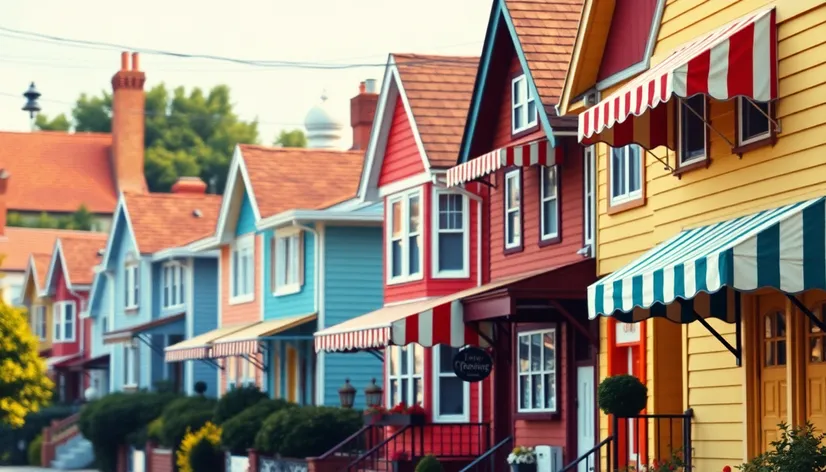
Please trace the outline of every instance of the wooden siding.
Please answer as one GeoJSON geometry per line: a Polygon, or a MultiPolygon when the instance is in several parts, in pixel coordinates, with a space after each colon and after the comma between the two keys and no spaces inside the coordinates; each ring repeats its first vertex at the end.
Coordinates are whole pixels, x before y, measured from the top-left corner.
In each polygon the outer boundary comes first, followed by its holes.
{"type": "Polygon", "coordinates": [[[419,174],[425,170],[421,155],[415,139],[413,129],[405,109],[401,95],[396,100],[393,110],[393,118],[388,133],[387,142],[382,162],[382,166],[379,176],[379,187],[419,174]]]}
{"type": "MultiPolygon", "coordinates": [[[[78,353],[80,349],[81,330],[80,323],[81,298],[70,291],[66,285],[63,270],[59,261],[54,266],[55,274],[55,288],[52,303],[64,301],[71,301],[75,302],[74,336],[75,340],[72,342],[55,342],[53,339],[52,349],[53,351],[52,356],[64,356],[78,353]]],[[[47,328],[53,330],[53,325],[47,328]]]]}
{"type": "MultiPolygon", "coordinates": [[[[192,302],[188,315],[193,317],[192,324],[192,337],[208,332],[218,327],[218,294],[215,288],[218,283],[218,260],[209,258],[193,258],[191,261],[193,286],[186,288],[192,291],[193,296],[187,300],[192,302]]],[[[206,396],[213,397],[218,393],[216,367],[205,362],[193,361],[186,361],[186,368],[192,371],[192,385],[199,380],[206,383],[207,387],[206,396]]],[[[185,374],[185,382],[189,381],[185,374]]]]}
{"type": "Polygon", "coordinates": [[[616,2],[613,13],[611,24],[601,62],[597,80],[601,81],[634,65],[644,60],[652,23],[658,0],[621,0],[616,2]]]}

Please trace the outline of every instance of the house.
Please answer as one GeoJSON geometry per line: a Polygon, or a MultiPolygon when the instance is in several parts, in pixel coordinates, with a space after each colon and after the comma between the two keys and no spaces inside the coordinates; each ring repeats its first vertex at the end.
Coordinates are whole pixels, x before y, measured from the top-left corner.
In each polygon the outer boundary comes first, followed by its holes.
{"type": "Polygon", "coordinates": [[[99,387],[102,391],[128,391],[140,388],[150,388],[162,381],[168,381],[174,389],[191,393],[197,380],[205,382],[210,393],[216,393],[215,366],[190,363],[167,367],[162,354],[165,347],[214,328],[218,318],[218,298],[214,289],[217,282],[217,253],[197,253],[176,249],[213,229],[217,220],[221,197],[206,194],[206,186],[199,178],[183,177],[173,186],[171,194],[141,193],[126,193],[121,196],[103,256],[92,289],[89,317],[93,320],[93,356],[110,355],[109,379],[102,379],[99,387]]]}
{"type": "MultiPolygon", "coordinates": [[[[108,231],[120,192],[146,192],[146,185],[144,175],[144,116],[139,111],[144,109],[144,90],[145,74],[139,68],[139,54],[121,54],[121,67],[112,78],[112,133],[16,132],[0,132],[0,165],[3,180],[14,182],[7,188],[3,187],[5,198],[0,210],[1,227],[5,227],[7,219],[17,225],[33,224],[43,212],[52,216],[63,216],[73,213],[83,206],[94,215],[93,231],[108,231]]],[[[1,268],[4,300],[10,304],[19,298],[28,255],[32,253],[48,253],[55,241],[53,229],[9,228],[0,242],[0,253],[7,255],[1,268]]]]}
{"type": "MultiPolygon", "coordinates": [[[[694,0],[673,4],[656,0],[621,8],[612,1],[587,0],[559,106],[560,113],[578,117],[578,139],[597,156],[597,271],[602,280],[588,288],[589,316],[601,318],[600,377],[627,372],[620,335],[631,322],[638,334],[626,344],[640,356],[635,373],[649,386],[648,414],[675,414],[691,409],[690,466],[698,470],[716,470],[735,465],[769,449],[782,420],[794,426],[810,420],[820,432],[824,429],[822,381],[823,285],[824,270],[822,209],[826,186],[822,178],[824,139],[822,53],[826,8],[821,1],[777,2],[733,1],[724,5],[694,0]],[[622,38],[622,48],[612,38],[622,38]]],[[[635,434],[641,449],[621,450],[621,462],[656,458],[669,440],[650,427],[635,434]]],[[[616,436],[609,420],[602,418],[599,436],[607,441],[616,436]]]]}
{"type": "Polygon", "coordinates": [[[47,357],[51,356],[52,332],[52,308],[50,299],[45,294],[45,285],[51,259],[51,254],[44,253],[42,254],[30,254],[23,281],[22,298],[18,304],[24,306],[28,313],[29,324],[33,333],[39,341],[39,352],[41,357],[47,357]]]}
{"type": "Polygon", "coordinates": [[[106,242],[106,233],[79,232],[72,236],[62,236],[55,242],[44,283],[43,295],[51,301],[52,324],[47,328],[51,330],[51,354],[45,362],[55,380],[59,400],[66,404],[84,400],[84,392],[89,385],[89,372],[93,369],[108,368],[108,359],[91,359],[91,321],[80,315],[86,307],[94,273],[93,269],[99,261],[106,242]]]}

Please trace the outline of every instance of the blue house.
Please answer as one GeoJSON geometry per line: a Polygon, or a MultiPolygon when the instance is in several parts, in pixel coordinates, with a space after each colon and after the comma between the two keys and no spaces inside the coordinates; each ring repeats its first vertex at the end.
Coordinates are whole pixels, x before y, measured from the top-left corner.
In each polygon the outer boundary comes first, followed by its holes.
{"type": "MultiPolygon", "coordinates": [[[[363,159],[362,152],[309,149],[268,148],[244,145],[238,147],[231,163],[222,206],[214,234],[191,246],[196,250],[220,250],[220,328],[200,339],[167,349],[168,355],[186,346],[183,357],[213,359],[222,363],[221,390],[242,384],[255,383],[272,396],[304,404],[335,405],[339,404],[338,389],[348,380],[360,391],[374,378],[382,382],[381,360],[369,354],[314,354],[313,333],[381,306],[383,301],[382,260],[382,204],[359,202],[356,197],[363,159]]],[[[357,395],[357,405],[363,404],[364,395],[357,395]]]]}
{"type": "Polygon", "coordinates": [[[195,252],[181,247],[214,229],[220,207],[220,196],[204,194],[207,186],[197,178],[183,178],[174,185],[171,194],[149,194],[125,193],[119,200],[103,258],[97,269],[90,296],[89,315],[93,320],[93,333],[103,333],[94,337],[91,355],[110,354],[110,373],[107,391],[127,391],[156,386],[159,381],[167,380],[175,390],[191,393],[195,382],[202,381],[207,384],[207,393],[217,393],[216,365],[207,363],[168,364],[164,362],[164,348],[215,328],[218,318],[218,299],[214,289],[218,279],[218,261],[216,252],[195,252]]]}

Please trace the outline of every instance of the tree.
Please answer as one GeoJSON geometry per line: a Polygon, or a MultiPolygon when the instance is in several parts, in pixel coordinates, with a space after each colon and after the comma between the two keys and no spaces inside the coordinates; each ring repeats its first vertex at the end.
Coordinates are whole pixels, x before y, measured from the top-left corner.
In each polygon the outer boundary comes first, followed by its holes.
{"type": "Polygon", "coordinates": [[[69,131],[71,127],[71,123],[65,114],[59,114],[50,120],[44,115],[37,115],[35,122],[35,127],[40,130],[47,131],[69,131]]]}
{"type": "MultiPolygon", "coordinates": [[[[199,176],[206,182],[215,182],[213,191],[221,194],[226,183],[227,171],[235,146],[240,143],[258,143],[258,129],[257,120],[247,122],[239,119],[233,110],[229,88],[225,85],[215,86],[207,93],[196,87],[187,92],[183,86],[170,90],[162,83],[147,91],[146,96],[145,172],[149,188],[153,191],[168,191],[179,176],[199,176]]],[[[104,91],[100,96],[90,96],[83,94],[79,97],[72,112],[74,132],[111,132],[112,94],[104,91]]],[[[41,122],[46,126],[57,121],[59,117],[53,119],[43,116],[41,122]]]]}
{"type": "Polygon", "coordinates": [[[6,226],[17,227],[61,229],[82,230],[88,231],[92,230],[94,223],[94,215],[87,209],[85,205],[81,205],[74,213],[67,215],[55,216],[43,211],[37,218],[27,218],[16,212],[8,212],[6,226]]]}
{"type": "Polygon", "coordinates": [[[279,134],[274,143],[275,146],[294,148],[305,148],[307,145],[307,139],[303,131],[299,129],[293,129],[295,130],[288,131],[282,130],[279,134]]]}

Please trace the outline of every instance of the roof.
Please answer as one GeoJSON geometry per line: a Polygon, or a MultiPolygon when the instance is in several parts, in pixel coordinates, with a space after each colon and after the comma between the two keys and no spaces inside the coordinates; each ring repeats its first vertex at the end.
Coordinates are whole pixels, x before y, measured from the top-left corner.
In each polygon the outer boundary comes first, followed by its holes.
{"type": "Polygon", "coordinates": [[[323,209],[356,196],[363,163],[364,151],[347,151],[305,148],[273,148],[254,145],[239,145],[243,161],[261,218],[265,218],[292,209],[323,209]]]}
{"type": "Polygon", "coordinates": [[[83,204],[90,212],[109,214],[113,213],[117,203],[118,193],[110,157],[112,134],[86,133],[74,133],[39,131],[35,132],[0,132],[0,166],[10,173],[11,178],[7,192],[7,208],[12,211],[41,212],[74,212],[83,204]]]}
{"type": "Polygon", "coordinates": [[[393,53],[393,58],[418,131],[428,159],[432,167],[447,168],[454,166],[458,155],[474,85],[478,65],[480,57],[454,56],[442,56],[393,53]]]}
{"type": "Polygon", "coordinates": [[[221,205],[221,196],[210,194],[174,194],[150,193],[146,194],[124,193],[124,201],[138,249],[143,254],[150,254],[167,248],[180,246],[214,230],[221,205]]]}
{"type": "Polygon", "coordinates": [[[37,288],[41,291],[45,287],[46,279],[52,254],[42,253],[31,254],[33,266],[37,279],[36,277],[37,288]]]}
{"type": "Polygon", "coordinates": [[[66,266],[64,269],[68,275],[69,280],[75,285],[91,285],[93,281],[94,275],[93,269],[100,261],[102,257],[102,250],[105,249],[108,234],[104,233],[96,233],[90,232],[83,235],[75,235],[60,237],[60,246],[63,260],[66,266]]]}
{"type": "MultiPolygon", "coordinates": [[[[84,231],[32,228],[12,227],[6,227],[4,237],[0,237],[0,254],[5,256],[0,267],[1,271],[21,272],[25,271],[28,263],[30,254],[52,254],[56,240],[60,237],[66,237],[78,234],[82,235],[90,232],[84,231]]],[[[38,273],[38,276],[46,276],[38,273]]]]}

